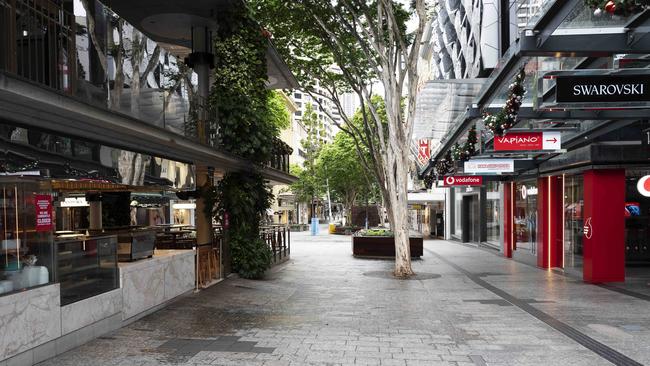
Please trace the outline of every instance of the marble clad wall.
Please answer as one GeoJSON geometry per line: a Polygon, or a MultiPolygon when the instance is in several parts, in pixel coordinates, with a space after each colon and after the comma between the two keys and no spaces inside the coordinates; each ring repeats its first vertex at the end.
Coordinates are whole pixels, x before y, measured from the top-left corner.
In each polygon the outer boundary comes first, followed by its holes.
{"type": "Polygon", "coordinates": [[[118,289],[96,296],[70,304],[61,308],[61,312],[62,334],[64,335],[107,318],[118,313],[122,310],[122,289],[118,289]]]}
{"type": "Polygon", "coordinates": [[[195,274],[194,251],[161,251],[152,258],[136,262],[119,264],[121,285],[118,289],[62,307],[60,305],[60,284],[54,284],[0,297],[0,366],[7,359],[18,364],[32,364],[37,359],[35,347],[47,347],[48,355],[39,360],[43,360],[56,354],[60,346],[54,342],[70,343],[70,339],[74,340],[74,345],[60,348],[66,350],[84,343],[94,338],[98,329],[104,329],[102,324],[115,318],[126,320],[159,306],[176,297],[194,289],[195,274]]]}
{"type": "Polygon", "coordinates": [[[164,291],[164,295],[165,301],[170,300],[195,288],[195,259],[194,252],[190,252],[182,255],[178,255],[165,266],[164,279],[165,286],[164,291]]]}
{"type": "Polygon", "coordinates": [[[0,361],[45,343],[61,336],[61,320],[60,291],[59,284],[54,284],[11,295],[0,297],[0,361]]]}
{"type": "Polygon", "coordinates": [[[158,255],[153,258],[136,262],[120,264],[120,278],[123,295],[123,320],[128,319],[163,303],[194,288],[195,270],[193,251],[176,251],[158,255]]]}

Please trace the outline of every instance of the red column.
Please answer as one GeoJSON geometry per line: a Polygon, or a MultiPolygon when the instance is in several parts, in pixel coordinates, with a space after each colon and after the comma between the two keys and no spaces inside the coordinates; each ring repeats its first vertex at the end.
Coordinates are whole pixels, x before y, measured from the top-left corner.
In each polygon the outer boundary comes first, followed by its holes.
{"type": "Polygon", "coordinates": [[[584,251],[583,278],[585,282],[593,283],[614,282],[623,282],[625,278],[625,219],[624,215],[625,195],[625,172],[622,168],[614,170],[591,170],[584,173],[584,235],[583,239],[584,251]]]}
{"type": "Polygon", "coordinates": [[[562,267],[563,244],[564,240],[563,195],[563,177],[557,176],[555,177],[543,177],[538,179],[538,207],[537,250],[537,263],[539,267],[545,268],[562,267]]]}
{"type": "Polygon", "coordinates": [[[503,224],[504,231],[504,243],[503,252],[505,257],[512,258],[513,253],[516,243],[516,237],[514,227],[514,216],[515,194],[516,192],[514,182],[504,182],[504,226],[503,224]]]}

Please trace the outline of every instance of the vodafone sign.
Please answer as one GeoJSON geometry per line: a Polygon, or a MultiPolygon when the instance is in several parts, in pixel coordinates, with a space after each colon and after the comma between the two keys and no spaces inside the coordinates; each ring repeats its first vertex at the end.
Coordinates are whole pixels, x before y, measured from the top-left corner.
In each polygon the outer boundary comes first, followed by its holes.
{"type": "Polygon", "coordinates": [[[443,185],[444,187],[467,186],[479,186],[483,185],[483,176],[449,176],[444,178],[443,185]]]}
{"type": "Polygon", "coordinates": [[[637,188],[640,194],[646,197],[650,197],[650,175],[642,177],[637,184],[637,188]]]}
{"type": "Polygon", "coordinates": [[[526,151],[549,150],[561,150],[561,133],[557,131],[551,132],[522,132],[508,133],[502,137],[496,136],[494,139],[494,151],[526,151]]]}

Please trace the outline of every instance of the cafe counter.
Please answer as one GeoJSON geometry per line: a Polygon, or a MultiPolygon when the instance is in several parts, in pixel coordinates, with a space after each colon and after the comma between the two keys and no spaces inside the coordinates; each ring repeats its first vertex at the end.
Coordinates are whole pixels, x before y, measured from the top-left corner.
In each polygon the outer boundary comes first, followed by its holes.
{"type": "Polygon", "coordinates": [[[195,255],[193,250],[156,250],[152,258],[142,260],[135,262],[119,262],[120,284],[123,294],[123,319],[126,320],[157,307],[176,297],[194,289],[195,285],[195,255]]]}

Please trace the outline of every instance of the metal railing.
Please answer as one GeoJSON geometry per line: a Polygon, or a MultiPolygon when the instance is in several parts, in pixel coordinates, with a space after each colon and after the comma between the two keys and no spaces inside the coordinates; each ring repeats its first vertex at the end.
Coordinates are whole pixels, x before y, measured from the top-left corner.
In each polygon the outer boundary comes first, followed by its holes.
{"type": "Polygon", "coordinates": [[[74,94],[77,69],[77,55],[75,43],[76,31],[76,25],[74,15],[63,10],[62,6],[51,1],[23,0],[0,0],[0,70],[4,70],[36,83],[70,94],[74,94]]]}
{"type": "Polygon", "coordinates": [[[287,226],[268,226],[260,228],[260,236],[272,251],[274,264],[280,263],[290,256],[290,247],[291,243],[290,235],[290,231],[287,226]]]}
{"type": "Polygon", "coordinates": [[[276,154],[272,155],[271,160],[268,164],[269,167],[288,173],[290,165],[289,160],[289,154],[276,154]]]}

